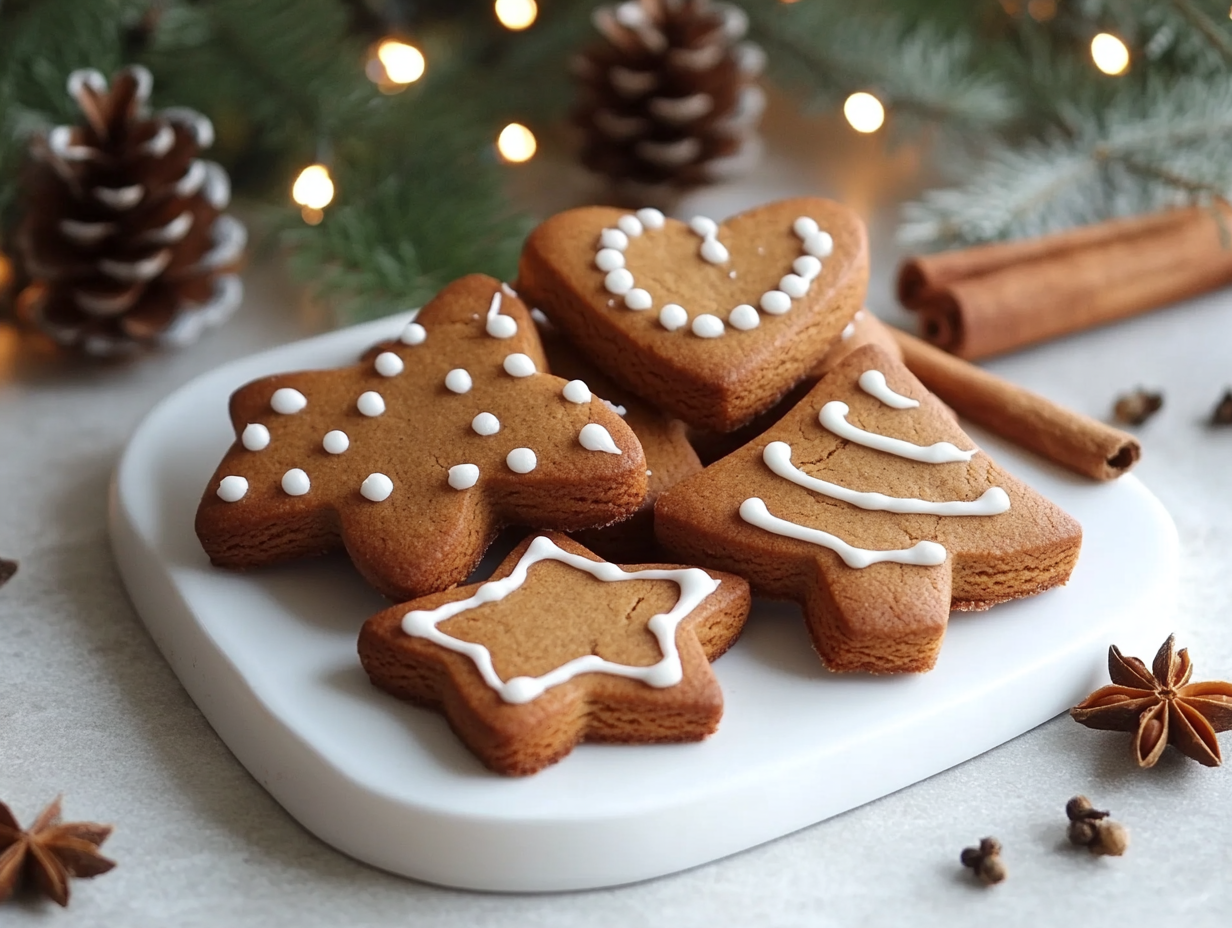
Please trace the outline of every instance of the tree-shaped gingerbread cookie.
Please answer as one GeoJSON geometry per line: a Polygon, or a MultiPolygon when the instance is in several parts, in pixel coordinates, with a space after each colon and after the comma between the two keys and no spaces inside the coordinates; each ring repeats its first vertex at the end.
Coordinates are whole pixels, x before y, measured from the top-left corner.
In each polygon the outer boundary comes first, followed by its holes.
{"type": "Polygon", "coordinates": [[[462,741],[490,770],[509,775],[531,774],[567,755],[580,740],[633,743],[697,741],[714,732],[722,715],[723,696],[710,666],[740,636],[750,605],[749,585],[738,576],[679,565],[652,564],[623,567],[604,561],[564,535],[550,534],[527,539],[501,564],[489,581],[428,596],[387,609],[366,621],[359,639],[360,659],[374,684],[395,696],[442,712],[462,741]]]}
{"type": "Polygon", "coordinates": [[[951,609],[973,610],[1045,590],[1068,580],[1081,546],[1081,526],[1063,511],[1000,468],[965,435],[951,412],[890,355],[873,345],[858,349],[826,375],[795,409],[761,437],[662,495],[656,507],[656,533],[666,548],[686,561],[738,572],[764,594],[801,603],[815,648],[830,669],[842,671],[902,672],[929,670],[935,663],[951,609]]]}
{"type": "Polygon", "coordinates": [[[237,438],[205,490],[196,518],[196,531],[213,564],[242,570],[344,547],[368,582],[387,595],[403,600],[450,588],[466,578],[502,525],[514,524],[568,531],[610,523],[635,513],[647,491],[646,462],[637,439],[621,419],[579,381],[568,382],[547,373],[540,343],[528,310],[512,291],[494,279],[475,274],[451,283],[427,305],[396,341],[375,346],[359,364],[339,369],[275,375],[246,385],[231,396],[230,413],[237,438]]]}

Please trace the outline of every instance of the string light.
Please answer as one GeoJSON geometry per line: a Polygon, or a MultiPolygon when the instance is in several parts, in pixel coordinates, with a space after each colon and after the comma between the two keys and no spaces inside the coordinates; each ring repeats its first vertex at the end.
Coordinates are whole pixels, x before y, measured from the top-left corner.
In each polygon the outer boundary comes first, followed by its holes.
{"type": "Polygon", "coordinates": [[[526,127],[518,123],[511,123],[504,128],[499,135],[497,142],[497,148],[502,158],[509,162],[516,163],[524,162],[532,158],[537,149],[537,142],[532,132],[526,127]]]}
{"type": "Polygon", "coordinates": [[[331,203],[334,197],[335,187],[327,168],[321,164],[313,164],[303,169],[294,182],[291,194],[293,201],[301,207],[301,216],[308,225],[316,225],[323,220],[323,209],[331,203]]]}
{"type": "Polygon", "coordinates": [[[1127,69],[1130,59],[1129,50],[1123,41],[1114,35],[1107,33],[1099,33],[1092,39],[1090,47],[1093,60],[1097,68],[1102,72],[1109,75],[1119,75],[1127,69]]]}
{"type": "Polygon", "coordinates": [[[850,95],[844,103],[843,112],[850,125],[857,131],[861,133],[872,133],[876,131],[883,125],[885,118],[885,109],[881,102],[872,94],[865,92],[857,92],[850,95]]]}
{"type": "Polygon", "coordinates": [[[494,7],[494,13],[501,24],[512,31],[518,31],[526,29],[534,23],[538,14],[538,7],[535,0],[495,0],[494,7]]]}
{"type": "Polygon", "coordinates": [[[377,56],[389,80],[394,84],[405,85],[418,81],[426,71],[426,61],[421,51],[414,46],[395,39],[386,39],[378,45],[377,56]]]}

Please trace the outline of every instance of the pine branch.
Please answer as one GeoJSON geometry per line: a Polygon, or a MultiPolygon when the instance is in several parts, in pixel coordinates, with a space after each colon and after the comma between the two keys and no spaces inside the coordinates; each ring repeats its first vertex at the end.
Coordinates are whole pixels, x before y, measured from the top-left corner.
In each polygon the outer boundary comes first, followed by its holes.
{"type": "Polygon", "coordinates": [[[1219,53],[1226,63],[1232,64],[1232,39],[1222,30],[1218,26],[1213,19],[1202,10],[1191,0],[1172,0],[1173,5],[1184,18],[1191,23],[1200,34],[1209,41],[1212,47],[1219,53]]]}
{"type": "Polygon", "coordinates": [[[1193,78],[1168,87],[1150,86],[1144,101],[1132,96],[1102,113],[1085,113],[1079,121],[1086,128],[1074,137],[1055,136],[1048,141],[995,148],[969,183],[956,189],[933,191],[906,207],[900,237],[908,243],[965,244],[1039,234],[1070,226],[1186,203],[1232,198],[1232,166],[1222,154],[1232,133],[1232,77],[1214,83],[1193,78]]]}
{"type": "Polygon", "coordinates": [[[1015,115],[1014,98],[996,75],[975,67],[970,35],[954,31],[945,32],[925,21],[908,27],[903,18],[885,12],[883,4],[850,4],[816,0],[792,5],[748,5],[754,38],[766,48],[771,76],[801,91],[812,106],[833,106],[856,90],[874,91],[893,110],[946,126],[986,129],[1004,124],[1015,115]]]}

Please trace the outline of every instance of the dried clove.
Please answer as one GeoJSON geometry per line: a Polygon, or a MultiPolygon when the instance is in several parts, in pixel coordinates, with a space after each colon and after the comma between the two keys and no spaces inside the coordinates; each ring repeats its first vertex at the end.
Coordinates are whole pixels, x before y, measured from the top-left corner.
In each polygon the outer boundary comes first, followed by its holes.
{"type": "Polygon", "coordinates": [[[1232,425],[1232,389],[1225,391],[1222,397],[1216,405],[1211,415],[1210,424],[1216,426],[1223,426],[1232,425]]]}
{"type": "Polygon", "coordinates": [[[3,587],[16,573],[18,569],[17,562],[2,558],[0,558],[0,587],[3,587]]]}
{"type": "Polygon", "coordinates": [[[1066,814],[1070,821],[1067,834],[1072,845],[1087,847],[1091,854],[1106,856],[1120,856],[1125,853],[1129,842],[1128,829],[1109,818],[1109,811],[1094,810],[1086,796],[1078,795],[1069,800],[1066,805],[1066,814]]]}
{"type": "Polygon", "coordinates": [[[1007,875],[1007,870],[1001,858],[1001,843],[994,837],[984,837],[977,847],[964,848],[959,858],[963,866],[971,869],[983,884],[990,885],[1003,881],[1007,875]]]}
{"type": "Polygon", "coordinates": [[[1140,387],[1130,393],[1119,396],[1116,401],[1113,410],[1114,418],[1120,423],[1132,425],[1141,425],[1157,412],[1163,406],[1163,394],[1159,392],[1152,392],[1140,387]]]}

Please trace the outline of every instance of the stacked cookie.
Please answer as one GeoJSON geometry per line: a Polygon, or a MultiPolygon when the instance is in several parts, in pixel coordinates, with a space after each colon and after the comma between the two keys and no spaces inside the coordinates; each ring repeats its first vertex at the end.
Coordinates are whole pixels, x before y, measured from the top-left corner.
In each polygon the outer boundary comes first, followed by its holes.
{"type": "Polygon", "coordinates": [[[492,769],[513,775],[533,772],[565,755],[580,740],[632,742],[697,740],[716,730],[723,700],[709,665],[739,637],[754,592],[800,602],[817,652],[832,670],[888,673],[931,669],[952,609],[980,609],[1065,582],[1076,559],[1082,533],[1073,519],[999,468],[969,440],[950,411],[907,372],[876,320],[861,310],[868,273],[866,233],[854,213],[825,199],[795,199],[759,208],[720,225],[701,217],[682,224],[655,210],[576,209],[548,219],[527,240],[515,288],[476,274],[453,282],[424,307],[396,341],[377,345],[353,367],[266,377],[235,392],[230,411],[237,438],[204,493],[196,530],[213,564],[243,570],[343,547],[370,584],[401,603],[368,620],[359,638],[360,657],[374,684],[398,697],[442,711],[465,743],[492,769]],[[536,529],[485,582],[460,587],[499,533],[509,527],[536,529]]]}

